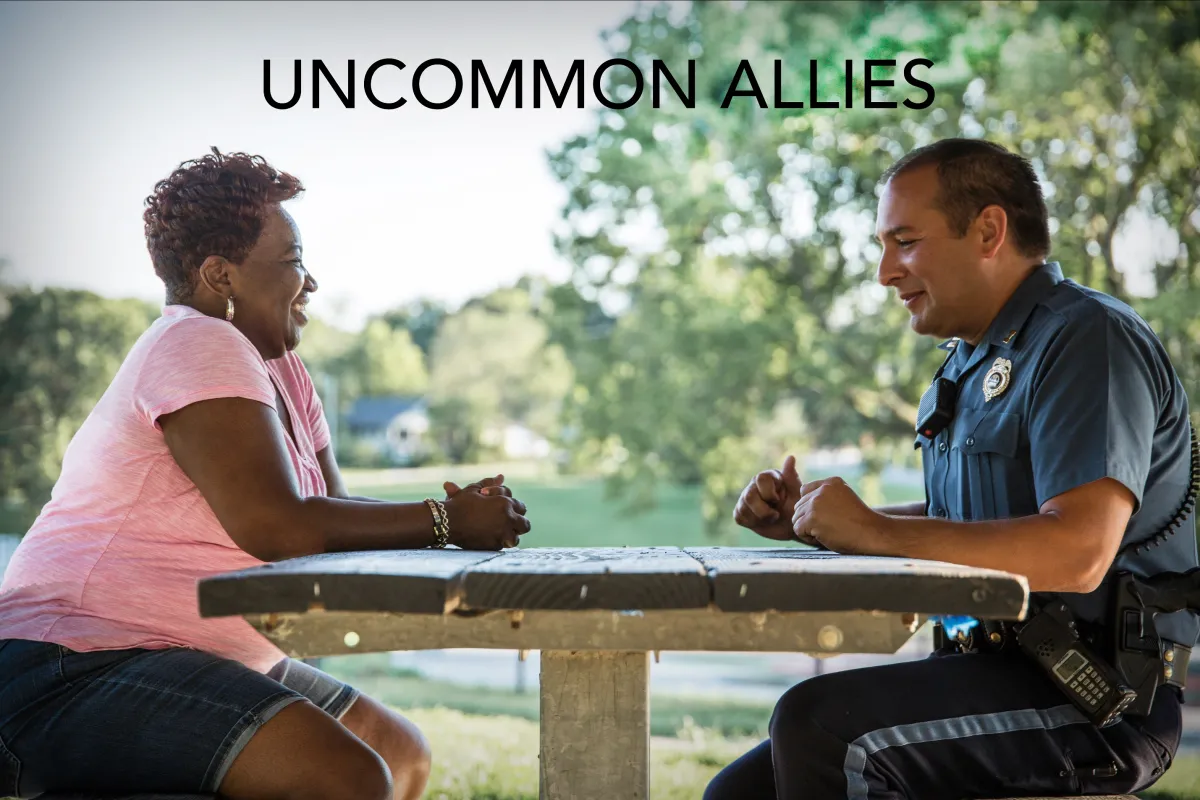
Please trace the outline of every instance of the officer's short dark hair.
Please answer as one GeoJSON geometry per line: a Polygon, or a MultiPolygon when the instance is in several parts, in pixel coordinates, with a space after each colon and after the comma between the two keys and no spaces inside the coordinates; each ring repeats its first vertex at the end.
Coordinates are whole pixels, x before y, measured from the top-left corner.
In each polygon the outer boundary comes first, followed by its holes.
{"type": "Polygon", "coordinates": [[[981,211],[989,205],[997,205],[1006,211],[1015,248],[1023,255],[1033,258],[1046,258],[1051,250],[1047,210],[1035,171],[1028,160],[996,144],[978,139],[948,138],[908,152],[885,171],[880,183],[885,184],[897,175],[924,166],[936,165],[939,183],[937,206],[945,216],[955,235],[962,236],[981,211]]]}

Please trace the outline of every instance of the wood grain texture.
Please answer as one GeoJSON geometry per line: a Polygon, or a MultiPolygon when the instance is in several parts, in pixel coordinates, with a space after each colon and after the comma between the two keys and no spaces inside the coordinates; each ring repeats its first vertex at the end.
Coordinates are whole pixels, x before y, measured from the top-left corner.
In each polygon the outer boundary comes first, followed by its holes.
{"type": "Polygon", "coordinates": [[[203,618],[257,613],[306,611],[313,608],[335,611],[369,611],[443,614],[457,607],[461,601],[461,575],[466,568],[496,557],[498,553],[460,550],[407,550],[352,553],[331,553],[286,560],[201,580],[198,588],[200,613],[203,618]]]}
{"type": "Polygon", "coordinates": [[[1029,596],[1023,576],[933,562],[889,558],[845,556],[797,548],[655,548],[538,548],[485,553],[452,549],[330,554],[291,560],[205,579],[198,588],[202,616],[319,610],[424,613],[445,613],[454,609],[605,610],[657,610],[713,607],[733,612],[875,610],[1020,619],[1029,596]]]}
{"type": "Polygon", "coordinates": [[[680,550],[672,547],[606,548],[535,548],[507,551],[502,556],[467,568],[463,580],[464,606],[477,609],[610,609],[615,610],[704,608],[710,603],[711,590],[704,566],[680,550]]]}
{"type": "Polygon", "coordinates": [[[649,654],[645,652],[585,652],[553,650],[542,652],[540,684],[540,799],[545,800],[609,800],[613,798],[644,800],[649,797],[649,654]]]}
{"type": "Polygon", "coordinates": [[[255,615],[246,616],[253,626],[290,656],[300,658],[354,653],[405,650],[469,648],[533,650],[616,650],[808,652],[816,654],[857,653],[893,654],[912,637],[920,622],[912,615],[877,612],[772,612],[741,613],[702,609],[649,611],[631,613],[596,610],[552,611],[493,611],[465,614],[384,614],[369,612],[337,612],[255,615]]]}
{"type": "Polygon", "coordinates": [[[1021,619],[1027,609],[1028,587],[1024,577],[997,571],[928,561],[864,556],[850,556],[799,548],[689,548],[685,551],[705,565],[713,588],[713,601],[718,608],[728,611],[760,611],[770,609],[785,611],[863,610],[904,611],[926,614],[963,614],[996,619],[1021,619]]]}

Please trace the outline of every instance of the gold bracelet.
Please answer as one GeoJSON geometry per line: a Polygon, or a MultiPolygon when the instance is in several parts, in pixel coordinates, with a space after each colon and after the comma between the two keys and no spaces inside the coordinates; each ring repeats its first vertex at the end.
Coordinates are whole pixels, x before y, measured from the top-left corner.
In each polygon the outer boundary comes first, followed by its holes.
{"type": "Polygon", "coordinates": [[[433,518],[435,540],[434,547],[440,549],[446,547],[449,539],[449,527],[448,516],[443,502],[428,497],[424,502],[430,510],[433,518]]]}

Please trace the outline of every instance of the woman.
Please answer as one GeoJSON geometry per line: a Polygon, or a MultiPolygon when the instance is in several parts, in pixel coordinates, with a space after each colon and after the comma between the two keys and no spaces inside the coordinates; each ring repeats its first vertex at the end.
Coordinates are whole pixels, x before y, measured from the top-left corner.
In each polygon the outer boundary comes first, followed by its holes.
{"type": "Polygon", "coordinates": [[[316,553],[455,545],[471,549],[511,548],[530,527],[524,508],[502,484],[502,476],[461,489],[447,482],[445,500],[392,504],[349,497],[334,459],[320,402],[295,349],[306,321],[306,305],[317,284],[302,262],[299,232],[281,204],[304,191],[298,180],[245,153],[214,154],[183,164],[146,199],[145,232],[154,268],[166,286],[167,306],[130,352],[106,392],[68,447],[54,494],[15,553],[0,589],[0,797],[52,791],[214,793],[230,798],[417,798],[428,777],[429,755],[420,733],[399,715],[330,676],[285,656],[239,618],[200,619],[195,582],[208,575],[316,553]]]}

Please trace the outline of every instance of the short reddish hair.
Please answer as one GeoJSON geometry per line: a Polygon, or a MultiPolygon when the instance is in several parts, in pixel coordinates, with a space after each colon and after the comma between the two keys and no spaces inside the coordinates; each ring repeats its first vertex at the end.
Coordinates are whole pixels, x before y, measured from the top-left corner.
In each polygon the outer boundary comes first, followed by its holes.
{"type": "Polygon", "coordinates": [[[298,196],[304,189],[300,181],[292,175],[275,169],[262,157],[239,153],[222,154],[214,147],[211,155],[184,162],[165,179],[157,183],[152,194],[146,198],[143,218],[147,245],[155,271],[165,285],[168,304],[189,299],[195,291],[199,268],[207,257],[217,254],[238,264],[244,260],[257,241],[270,207],[298,196]]]}

